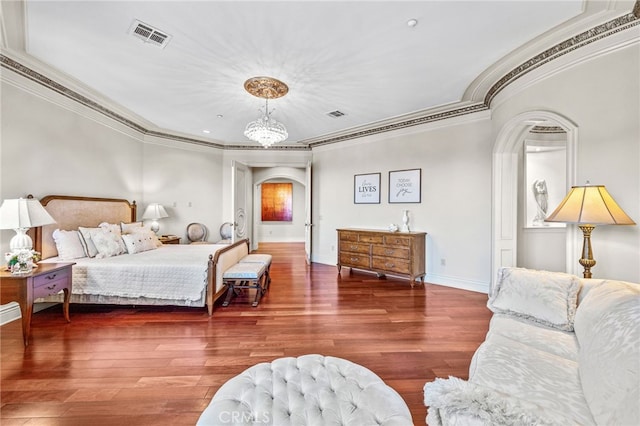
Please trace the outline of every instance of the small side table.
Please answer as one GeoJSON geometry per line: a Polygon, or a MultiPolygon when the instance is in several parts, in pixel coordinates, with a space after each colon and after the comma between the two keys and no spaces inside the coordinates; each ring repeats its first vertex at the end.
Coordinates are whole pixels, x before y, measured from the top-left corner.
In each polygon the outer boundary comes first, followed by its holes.
{"type": "Polygon", "coordinates": [[[179,237],[172,235],[162,235],[164,236],[159,236],[158,239],[164,244],[180,244],[180,237],[179,237]]]}
{"type": "Polygon", "coordinates": [[[63,313],[66,321],[70,323],[69,312],[69,303],[72,287],[72,266],[76,263],[40,263],[31,273],[16,275],[4,270],[0,271],[0,304],[5,304],[17,300],[21,310],[24,345],[28,347],[29,341],[31,320],[33,309],[33,303],[35,299],[58,293],[60,289],[64,291],[63,313]]]}

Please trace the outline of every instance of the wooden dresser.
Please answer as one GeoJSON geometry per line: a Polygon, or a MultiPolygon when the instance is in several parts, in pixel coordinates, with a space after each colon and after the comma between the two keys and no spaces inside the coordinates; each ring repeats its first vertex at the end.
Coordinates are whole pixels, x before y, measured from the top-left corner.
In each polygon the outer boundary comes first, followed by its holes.
{"type": "Polygon", "coordinates": [[[387,274],[408,277],[413,287],[416,277],[423,283],[426,272],[425,263],[425,244],[426,232],[392,232],[380,230],[352,229],[337,229],[338,235],[338,256],[337,265],[339,274],[342,266],[375,272],[380,276],[387,274]]]}

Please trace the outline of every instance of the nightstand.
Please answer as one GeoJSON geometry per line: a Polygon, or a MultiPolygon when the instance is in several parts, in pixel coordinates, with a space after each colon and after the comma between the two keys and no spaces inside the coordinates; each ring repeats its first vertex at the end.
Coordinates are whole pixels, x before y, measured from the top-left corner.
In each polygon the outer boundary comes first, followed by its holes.
{"type": "Polygon", "coordinates": [[[14,301],[18,302],[21,310],[24,345],[28,347],[30,332],[30,327],[33,308],[33,303],[35,299],[58,293],[60,289],[64,291],[63,313],[66,320],[70,323],[69,312],[69,303],[72,287],[72,266],[76,263],[40,263],[31,273],[16,275],[4,270],[0,271],[0,304],[5,304],[14,301]]]}
{"type": "Polygon", "coordinates": [[[163,235],[158,237],[159,240],[164,244],[180,244],[180,237],[179,237],[172,235],[163,235]]]}

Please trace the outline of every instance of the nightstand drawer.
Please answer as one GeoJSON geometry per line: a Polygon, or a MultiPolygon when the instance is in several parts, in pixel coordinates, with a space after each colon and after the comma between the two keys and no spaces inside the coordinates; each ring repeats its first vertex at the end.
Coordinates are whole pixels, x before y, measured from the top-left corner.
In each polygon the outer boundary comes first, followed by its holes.
{"type": "Polygon", "coordinates": [[[33,286],[34,298],[35,299],[57,293],[65,288],[69,288],[68,284],[71,279],[70,272],[70,268],[55,271],[35,277],[33,286]]]}

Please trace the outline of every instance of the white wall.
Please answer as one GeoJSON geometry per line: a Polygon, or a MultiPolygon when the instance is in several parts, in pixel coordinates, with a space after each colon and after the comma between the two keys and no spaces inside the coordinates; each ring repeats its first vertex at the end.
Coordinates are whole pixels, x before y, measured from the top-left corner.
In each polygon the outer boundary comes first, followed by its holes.
{"type": "Polygon", "coordinates": [[[372,136],[355,141],[315,148],[313,152],[313,204],[314,208],[313,261],[336,265],[336,228],[350,227],[385,229],[392,223],[402,225],[402,210],[409,209],[410,229],[428,232],[426,253],[427,281],[487,292],[490,279],[491,263],[491,125],[488,113],[481,113],[392,133],[372,136]],[[418,204],[388,204],[388,171],[422,168],[422,202],[418,204]],[[381,204],[354,204],[354,174],[381,173],[381,204]]]}
{"type": "MultiPolygon", "coordinates": [[[[638,39],[632,44],[627,44],[579,59],[568,56],[563,59],[567,64],[562,68],[544,75],[545,68],[531,73],[523,82],[508,87],[497,101],[492,114],[493,132],[497,135],[502,127],[514,117],[522,113],[533,110],[549,111],[565,117],[578,126],[577,167],[577,184],[583,184],[588,180],[593,184],[604,184],[617,202],[637,223],[640,219],[640,119],[640,51],[638,39]]],[[[591,236],[596,265],[592,270],[594,278],[609,278],[640,282],[640,228],[636,226],[597,226],[591,236]]],[[[576,272],[581,275],[582,269],[575,259],[576,272]]],[[[582,246],[582,234],[578,232],[578,247],[582,246]]],[[[589,47],[596,50],[599,41],[589,47]]]]}

